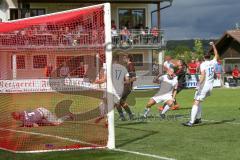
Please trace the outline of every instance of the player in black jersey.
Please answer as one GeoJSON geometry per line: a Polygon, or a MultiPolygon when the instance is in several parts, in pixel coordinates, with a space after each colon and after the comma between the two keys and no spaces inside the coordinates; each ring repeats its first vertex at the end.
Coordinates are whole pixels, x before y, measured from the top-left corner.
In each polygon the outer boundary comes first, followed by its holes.
{"type": "MultiPolygon", "coordinates": [[[[181,90],[183,90],[186,84],[186,69],[187,68],[185,62],[182,60],[178,60],[176,69],[175,73],[175,77],[176,75],[178,80],[177,95],[181,90]]],[[[175,110],[179,109],[180,105],[177,102],[175,98],[174,106],[170,109],[175,110]]],[[[166,105],[165,103],[164,105],[159,107],[159,110],[163,110],[166,105]]]]}

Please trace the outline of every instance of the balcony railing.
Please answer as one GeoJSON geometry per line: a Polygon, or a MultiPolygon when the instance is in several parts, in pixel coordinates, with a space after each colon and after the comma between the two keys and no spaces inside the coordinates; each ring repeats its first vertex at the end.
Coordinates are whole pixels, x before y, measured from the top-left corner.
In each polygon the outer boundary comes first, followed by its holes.
{"type": "Polygon", "coordinates": [[[112,41],[113,47],[118,48],[124,47],[141,48],[160,48],[165,45],[164,41],[163,30],[157,30],[159,29],[153,30],[145,30],[129,29],[128,32],[128,34],[123,34],[121,30],[112,30],[112,41]]]}
{"type": "MultiPolygon", "coordinates": [[[[44,47],[51,48],[82,48],[101,47],[105,45],[104,40],[104,32],[99,32],[90,30],[83,32],[77,32],[79,33],[73,32],[64,33],[61,31],[45,31],[43,32],[39,31],[35,32],[30,30],[28,31],[18,31],[10,33],[0,33],[0,43],[1,49],[14,49],[13,47],[20,49],[21,48],[31,48],[35,49],[44,47]]],[[[164,45],[163,32],[162,30],[148,31],[139,30],[131,29],[126,36],[119,30],[112,31],[112,44],[113,48],[125,48],[129,47],[136,48],[160,48],[164,45]]]]}

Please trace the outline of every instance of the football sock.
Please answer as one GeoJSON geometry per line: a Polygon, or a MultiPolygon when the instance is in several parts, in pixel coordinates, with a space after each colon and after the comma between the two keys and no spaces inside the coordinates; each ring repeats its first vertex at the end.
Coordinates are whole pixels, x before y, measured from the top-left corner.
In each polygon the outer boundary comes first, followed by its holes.
{"type": "Polygon", "coordinates": [[[196,117],[196,119],[201,119],[202,107],[199,103],[198,107],[198,111],[196,117]]]}
{"type": "Polygon", "coordinates": [[[150,108],[145,108],[144,113],[144,115],[142,116],[147,117],[148,113],[150,112],[150,108]]]}
{"type": "Polygon", "coordinates": [[[197,105],[193,105],[192,107],[191,114],[191,118],[190,123],[194,123],[194,121],[195,121],[198,110],[198,106],[197,105]]]}
{"type": "Polygon", "coordinates": [[[161,113],[161,114],[165,114],[170,108],[169,105],[165,105],[165,106],[162,112],[161,113]]]}
{"type": "Polygon", "coordinates": [[[177,100],[175,98],[174,105],[177,105],[177,100]]]}
{"type": "Polygon", "coordinates": [[[165,102],[164,105],[162,107],[164,108],[167,104],[165,102]]]}
{"type": "Polygon", "coordinates": [[[132,113],[128,105],[126,104],[124,104],[123,107],[128,114],[131,115],[132,115],[132,113]]]}
{"type": "Polygon", "coordinates": [[[123,110],[122,112],[122,107],[118,105],[117,107],[116,107],[118,112],[120,116],[120,117],[124,117],[123,110]]]}

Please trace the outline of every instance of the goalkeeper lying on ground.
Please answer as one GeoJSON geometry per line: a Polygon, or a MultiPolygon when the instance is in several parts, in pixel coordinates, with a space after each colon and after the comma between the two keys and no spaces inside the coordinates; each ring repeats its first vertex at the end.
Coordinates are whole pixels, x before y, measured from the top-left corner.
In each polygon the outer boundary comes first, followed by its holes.
{"type": "Polygon", "coordinates": [[[73,119],[73,115],[70,113],[60,118],[57,118],[55,114],[51,113],[50,111],[45,108],[41,107],[42,108],[38,108],[31,111],[13,112],[11,114],[14,120],[21,121],[22,123],[21,127],[30,127],[47,126],[57,126],[61,124],[66,120],[69,119],[73,119]]]}

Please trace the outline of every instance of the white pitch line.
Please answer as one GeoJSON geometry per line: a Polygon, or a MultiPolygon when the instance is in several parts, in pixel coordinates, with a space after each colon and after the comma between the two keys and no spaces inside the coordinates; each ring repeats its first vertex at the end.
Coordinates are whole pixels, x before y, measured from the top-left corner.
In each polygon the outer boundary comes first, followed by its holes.
{"type": "MultiPolygon", "coordinates": [[[[211,122],[221,122],[225,120],[218,120],[220,121],[214,120],[210,120],[202,119],[202,121],[211,122]]],[[[240,125],[240,123],[236,122],[222,122],[225,123],[237,125],[240,125]]]]}
{"type": "Polygon", "coordinates": [[[58,136],[47,134],[35,132],[31,132],[18,130],[3,128],[0,128],[0,130],[9,131],[13,132],[24,133],[34,135],[38,135],[42,136],[55,138],[58,139],[65,140],[67,141],[80,143],[85,144],[96,146],[102,147],[99,145],[90,143],[83,141],[78,140],[69,138],[65,138],[65,137],[58,136]]]}
{"type": "Polygon", "coordinates": [[[53,152],[68,151],[73,151],[88,150],[103,149],[107,148],[105,147],[86,147],[82,148],[78,148],[66,149],[59,149],[45,150],[28,151],[11,151],[10,149],[10,152],[19,153],[40,153],[53,152]]]}
{"type": "MultiPolygon", "coordinates": [[[[209,122],[221,122],[225,120],[212,120],[202,119],[202,121],[209,122]]],[[[224,123],[238,125],[240,125],[240,123],[236,122],[222,122],[224,123]]],[[[181,119],[190,119],[188,118],[178,118],[181,119]]]]}
{"type": "Polygon", "coordinates": [[[137,155],[139,155],[147,157],[149,157],[161,160],[176,160],[176,159],[165,157],[157,155],[144,153],[139,152],[135,151],[126,150],[122,149],[114,149],[112,150],[122,152],[134,154],[137,155]]]}

